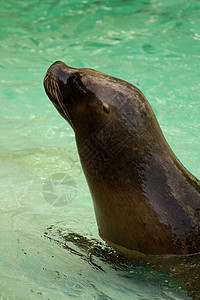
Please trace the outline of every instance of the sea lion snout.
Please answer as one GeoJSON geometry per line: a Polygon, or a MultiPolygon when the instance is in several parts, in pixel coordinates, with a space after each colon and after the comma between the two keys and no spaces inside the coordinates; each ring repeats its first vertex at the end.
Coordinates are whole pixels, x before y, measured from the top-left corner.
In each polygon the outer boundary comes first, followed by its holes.
{"type": "Polygon", "coordinates": [[[69,67],[61,61],[56,61],[51,65],[47,71],[43,82],[45,91],[52,102],[58,111],[61,115],[63,117],[67,120],[74,130],[75,130],[75,128],[70,116],[67,106],[69,100],[70,90],[71,88],[70,81],[73,81],[74,78],[73,71],[74,68],[69,67]]]}
{"type": "Polygon", "coordinates": [[[66,84],[69,77],[73,75],[73,72],[70,71],[74,68],[71,68],[61,61],[57,61],[53,63],[48,69],[44,79],[44,85],[46,81],[51,79],[56,81],[61,82],[64,84],[66,84]]]}
{"type": "MultiPolygon", "coordinates": [[[[56,61],[48,69],[44,79],[44,84],[45,90],[49,90],[48,86],[50,85],[50,88],[55,88],[58,90],[64,100],[66,94],[73,92],[75,95],[77,91],[82,93],[85,94],[86,92],[80,78],[81,77],[78,71],[78,69],[69,67],[64,63],[61,61],[56,61]]],[[[80,93],[79,97],[82,94],[80,93]]]]}
{"type": "MultiPolygon", "coordinates": [[[[67,120],[74,130],[80,129],[82,131],[86,125],[86,127],[95,128],[93,124],[93,119],[106,119],[110,114],[111,109],[107,101],[100,97],[92,90],[94,86],[98,86],[99,94],[103,93],[103,90],[99,81],[94,74],[96,75],[97,71],[90,69],[74,68],[67,65],[61,61],[55,61],[48,69],[44,79],[44,88],[48,96],[60,114],[67,120]]],[[[106,76],[104,74],[100,77],[106,76]]]]}

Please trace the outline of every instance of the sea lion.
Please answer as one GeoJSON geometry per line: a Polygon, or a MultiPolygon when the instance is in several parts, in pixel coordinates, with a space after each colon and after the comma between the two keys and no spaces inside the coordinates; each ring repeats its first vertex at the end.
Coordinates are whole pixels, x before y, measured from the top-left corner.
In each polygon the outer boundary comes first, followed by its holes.
{"type": "Polygon", "coordinates": [[[92,196],[100,236],[113,246],[137,251],[146,254],[188,254],[200,252],[200,186],[198,180],[187,171],[174,154],[165,139],[154,114],[146,98],[138,88],[127,82],[105,74],[92,69],[70,67],[58,60],[49,67],[44,79],[44,87],[48,96],[61,115],[67,120],[74,130],[80,159],[92,196]]]}

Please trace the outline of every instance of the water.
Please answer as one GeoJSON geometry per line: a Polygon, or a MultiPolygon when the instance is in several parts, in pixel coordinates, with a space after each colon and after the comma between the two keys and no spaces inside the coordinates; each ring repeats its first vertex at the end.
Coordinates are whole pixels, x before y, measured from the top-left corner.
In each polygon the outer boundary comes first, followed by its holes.
{"type": "Polygon", "coordinates": [[[73,67],[90,67],[131,82],[141,89],[153,107],[162,129],[170,145],[185,167],[197,177],[200,177],[199,155],[200,143],[199,135],[200,127],[199,117],[200,107],[199,95],[200,85],[199,75],[200,41],[200,30],[199,21],[200,5],[199,1],[174,0],[112,1],[105,0],[65,1],[15,1],[0,1],[0,33],[1,43],[0,80],[1,84],[0,95],[1,106],[0,115],[1,142],[0,146],[1,166],[0,246],[0,299],[187,299],[187,293],[171,278],[167,275],[147,267],[135,266],[123,269],[116,268],[114,263],[110,264],[96,257],[95,261],[103,270],[94,267],[82,249],[83,256],[63,247],[55,242],[60,239],[58,232],[67,233],[71,232],[99,240],[90,194],[81,169],[77,154],[73,131],[59,115],[45,95],[42,85],[42,80],[49,65],[56,60],[61,60],[73,67]],[[54,240],[48,238],[49,232],[47,228],[52,225],[55,230],[54,240]]]}

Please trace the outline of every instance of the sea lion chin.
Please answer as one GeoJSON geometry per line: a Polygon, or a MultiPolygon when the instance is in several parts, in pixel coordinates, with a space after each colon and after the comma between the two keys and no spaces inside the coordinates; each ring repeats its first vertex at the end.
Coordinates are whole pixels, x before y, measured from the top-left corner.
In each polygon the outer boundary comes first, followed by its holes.
{"type": "Polygon", "coordinates": [[[92,196],[100,236],[113,246],[125,248],[147,254],[188,254],[200,252],[200,186],[198,180],[186,170],[171,150],[164,137],[154,114],[147,100],[140,90],[128,82],[115,78],[92,69],[70,67],[59,61],[49,67],[44,80],[44,85],[46,93],[58,111],[69,123],[75,131],[76,142],[81,162],[92,196]]]}

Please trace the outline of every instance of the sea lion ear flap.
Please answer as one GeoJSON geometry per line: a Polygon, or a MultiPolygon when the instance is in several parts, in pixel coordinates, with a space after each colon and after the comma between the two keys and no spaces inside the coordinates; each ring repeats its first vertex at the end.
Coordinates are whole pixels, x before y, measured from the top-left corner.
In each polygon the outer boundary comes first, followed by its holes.
{"type": "Polygon", "coordinates": [[[105,113],[109,114],[110,112],[110,108],[108,104],[107,103],[103,103],[103,109],[105,113]]]}

